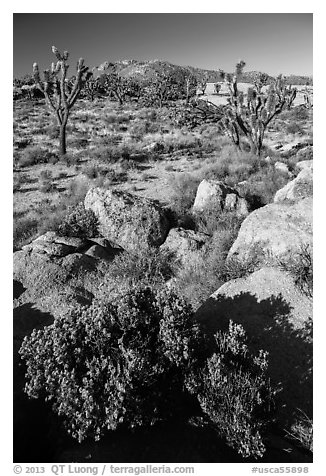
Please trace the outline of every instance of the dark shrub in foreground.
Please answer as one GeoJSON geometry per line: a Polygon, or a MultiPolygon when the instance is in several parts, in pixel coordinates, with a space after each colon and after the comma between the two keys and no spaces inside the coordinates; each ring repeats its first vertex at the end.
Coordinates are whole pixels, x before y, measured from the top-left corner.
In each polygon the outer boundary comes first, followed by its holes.
{"type": "Polygon", "coordinates": [[[54,411],[64,417],[68,431],[80,441],[89,436],[98,440],[107,429],[115,430],[120,425],[131,427],[149,425],[174,415],[183,407],[178,405],[182,400],[184,374],[193,362],[199,343],[198,332],[192,320],[191,308],[173,293],[155,292],[149,288],[138,288],[124,293],[112,302],[97,302],[87,309],[56,320],[53,325],[32,333],[31,337],[25,339],[20,351],[27,364],[27,382],[25,390],[30,397],[44,397],[52,402],[54,411]]]}
{"type": "Polygon", "coordinates": [[[230,324],[229,332],[216,334],[216,351],[210,358],[205,340],[195,323],[192,308],[171,290],[137,286],[133,288],[129,287],[112,294],[110,299],[99,299],[87,308],[79,308],[55,320],[53,324],[41,330],[34,330],[32,334],[24,339],[20,352],[27,365],[25,392],[32,398],[40,397],[51,402],[54,412],[63,417],[68,432],[80,442],[89,436],[97,440],[109,430],[149,426],[161,421],[186,421],[193,415],[203,417],[204,423],[210,426],[243,456],[259,457],[265,452],[261,433],[268,418],[269,405],[272,394],[265,376],[267,364],[266,356],[262,351],[256,358],[248,352],[242,327],[230,324]]]}
{"type": "Polygon", "coordinates": [[[234,448],[244,457],[253,456],[257,458],[263,456],[265,449],[262,438],[261,431],[269,419],[271,412],[272,397],[273,393],[266,375],[267,364],[267,353],[260,351],[256,357],[250,353],[246,342],[246,335],[241,325],[234,324],[230,321],[228,333],[218,332],[216,336],[216,352],[207,360],[206,367],[197,374],[193,375],[188,384],[190,388],[196,393],[202,409],[214,426],[219,435],[225,437],[229,445],[234,448]]]}

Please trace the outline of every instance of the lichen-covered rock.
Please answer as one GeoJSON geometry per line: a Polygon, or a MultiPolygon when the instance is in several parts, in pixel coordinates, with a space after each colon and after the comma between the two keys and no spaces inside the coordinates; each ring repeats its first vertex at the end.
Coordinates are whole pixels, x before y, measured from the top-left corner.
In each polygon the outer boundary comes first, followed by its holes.
{"type": "Polygon", "coordinates": [[[285,202],[269,204],[252,212],[243,222],[240,228],[237,239],[232,246],[228,254],[228,258],[235,257],[241,260],[246,260],[254,256],[261,259],[262,262],[266,257],[271,262],[278,262],[279,258],[286,259],[294,253],[298,253],[305,246],[312,246],[312,198],[306,198],[294,203],[289,202],[285,202]]]}
{"type": "Polygon", "coordinates": [[[312,166],[310,167],[307,166],[300,172],[296,178],[288,183],[281,189],[277,191],[274,198],[274,202],[277,203],[287,200],[298,200],[309,197],[312,197],[313,193],[313,171],[312,166]]]}
{"type": "Polygon", "coordinates": [[[217,211],[221,211],[225,210],[237,212],[240,215],[248,215],[248,208],[246,200],[238,195],[240,194],[234,188],[230,187],[222,182],[217,180],[208,180],[204,179],[199,185],[197,191],[195,200],[193,206],[193,212],[200,212],[212,208],[217,211]]]}
{"type": "Polygon", "coordinates": [[[170,225],[167,211],[151,200],[128,193],[115,190],[107,190],[99,188],[92,188],[88,192],[85,198],[85,208],[93,211],[99,222],[99,231],[104,238],[128,251],[132,252],[142,247],[158,247],[164,242],[170,228],[170,225]]]}
{"type": "Polygon", "coordinates": [[[311,417],[312,411],[312,299],[300,291],[292,276],[286,272],[279,269],[265,267],[245,277],[229,281],[219,288],[196,312],[196,317],[209,339],[213,337],[217,330],[227,330],[230,320],[243,326],[249,338],[251,348],[255,351],[262,349],[268,351],[269,368],[268,372],[273,384],[281,389],[279,395],[278,416],[284,425],[286,421],[292,423],[296,409],[299,408],[311,417]]]}

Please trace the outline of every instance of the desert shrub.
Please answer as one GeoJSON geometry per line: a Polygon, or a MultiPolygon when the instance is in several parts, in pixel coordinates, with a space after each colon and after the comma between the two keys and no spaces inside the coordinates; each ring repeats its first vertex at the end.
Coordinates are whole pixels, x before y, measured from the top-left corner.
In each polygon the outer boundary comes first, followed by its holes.
{"type": "Polygon", "coordinates": [[[227,282],[234,279],[242,278],[248,276],[259,269],[260,265],[260,262],[258,253],[253,253],[253,255],[245,259],[240,260],[233,256],[225,261],[223,267],[221,271],[221,275],[224,282],[227,282]]]}
{"type": "Polygon", "coordinates": [[[14,140],[14,146],[15,146],[19,149],[23,149],[30,145],[32,143],[32,139],[29,137],[21,137],[14,140]]]}
{"type": "Polygon", "coordinates": [[[257,270],[257,261],[254,257],[244,261],[234,259],[226,260],[227,250],[226,242],[229,242],[229,237],[227,233],[221,233],[217,241],[217,247],[210,247],[200,251],[193,255],[190,260],[181,267],[174,271],[175,275],[174,286],[183,297],[196,309],[206,301],[212,293],[213,293],[229,280],[244,277],[257,270]]]}
{"type": "Polygon", "coordinates": [[[258,157],[250,152],[239,151],[231,145],[227,144],[220,148],[211,160],[201,168],[201,177],[204,179],[214,179],[223,181],[230,186],[234,186],[239,182],[250,179],[248,178],[254,174],[265,166],[264,162],[258,157]]]}
{"type": "Polygon", "coordinates": [[[189,378],[188,387],[196,394],[202,409],[209,419],[213,423],[218,434],[226,439],[229,445],[234,448],[245,458],[252,456],[256,458],[263,456],[265,449],[262,437],[262,433],[271,415],[273,392],[265,372],[268,366],[267,353],[260,350],[257,356],[251,354],[248,347],[246,335],[242,326],[230,321],[228,332],[218,331],[215,336],[216,344],[216,349],[213,355],[209,357],[205,368],[194,374],[189,378]]]}
{"type": "Polygon", "coordinates": [[[285,126],[285,132],[288,134],[303,134],[304,131],[301,126],[297,123],[293,122],[293,123],[291,122],[285,126]]]}
{"type": "Polygon", "coordinates": [[[128,160],[133,153],[135,152],[135,148],[125,143],[117,143],[119,144],[103,145],[97,147],[90,152],[90,155],[93,159],[107,163],[114,163],[122,159],[128,160]]]}
{"type": "Polygon", "coordinates": [[[38,190],[43,193],[47,193],[54,192],[56,189],[56,185],[51,181],[53,180],[47,179],[49,180],[43,180],[40,184],[38,190]]]}
{"type": "Polygon", "coordinates": [[[103,119],[104,123],[109,125],[114,124],[118,124],[129,123],[133,118],[134,117],[130,114],[124,113],[117,113],[113,112],[111,113],[106,115],[103,119]]]}
{"type": "Polygon", "coordinates": [[[274,198],[276,192],[287,184],[289,180],[288,174],[281,171],[277,170],[272,166],[269,166],[251,175],[247,183],[246,182],[244,193],[246,198],[250,203],[254,201],[262,206],[273,202],[274,198]]]}
{"type": "Polygon", "coordinates": [[[47,169],[45,169],[41,171],[39,176],[40,180],[48,180],[52,178],[52,172],[49,170],[47,169]]]}
{"type": "Polygon", "coordinates": [[[119,170],[112,169],[108,171],[105,176],[108,182],[108,184],[113,183],[122,182],[127,180],[128,179],[128,175],[126,171],[119,169],[121,170],[119,170]]]}
{"type": "Polygon", "coordinates": [[[165,135],[163,143],[164,147],[164,153],[170,153],[174,151],[181,150],[188,150],[200,148],[201,143],[199,139],[192,134],[188,133],[171,133],[165,135]]]}
{"type": "Polygon", "coordinates": [[[160,129],[158,124],[157,123],[153,123],[147,120],[143,120],[145,121],[138,121],[133,124],[130,129],[130,134],[133,139],[138,140],[138,141],[142,139],[144,135],[149,134],[153,134],[159,132],[160,129]]]}
{"type": "Polygon", "coordinates": [[[147,286],[126,290],[109,301],[97,301],[85,310],[78,309],[56,320],[52,325],[40,330],[34,330],[31,336],[25,338],[20,350],[27,367],[25,392],[32,398],[44,398],[52,403],[53,410],[63,418],[69,433],[80,442],[89,436],[97,440],[108,430],[113,430],[120,426],[130,428],[151,425],[160,420],[165,420],[184,412],[184,374],[196,359],[200,343],[199,333],[193,321],[191,308],[172,292],[167,290],[155,291],[147,286]]]}
{"type": "Polygon", "coordinates": [[[55,139],[59,138],[59,135],[60,131],[58,126],[54,124],[52,124],[48,126],[45,131],[49,137],[51,139],[55,139]]]}
{"type": "Polygon", "coordinates": [[[90,163],[82,168],[81,172],[89,178],[91,179],[95,179],[101,176],[106,176],[109,170],[108,168],[95,163],[90,163]]]}
{"type": "Polygon", "coordinates": [[[157,284],[161,285],[172,276],[174,268],[174,260],[173,255],[166,251],[158,249],[139,249],[132,254],[124,252],[115,257],[115,259],[110,263],[109,277],[115,279],[126,282],[132,285],[135,285],[140,282],[152,285],[157,284]]]}
{"type": "Polygon", "coordinates": [[[278,120],[288,120],[292,122],[305,122],[309,119],[310,115],[309,110],[305,107],[301,105],[297,105],[299,106],[292,107],[291,109],[282,111],[282,112],[279,116],[278,120]]]}
{"type": "MultiPolygon", "coordinates": [[[[53,204],[46,203],[48,201],[43,201],[38,212],[38,233],[42,234],[48,231],[58,231],[60,225],[66,220],[68,212],[67,211],[68,209],[72,210],[76,207],[80,207],[83,208],[83,202],[87,192],[90,187],[89,181],[84,178],[78,177],[69,182],[67,189],[67,193],[61,195],[61,197],[59,201],[53,204]]],[[[78,230],[78,224],[76,226],[78,230]]]]}
{"type": "Polygon", "coordinates": [[[231,244],[230,243],[230,247],[236,237],[241,224],[244,218],[235,212],[231,211],[221,210],[217,205],[213,205],[205,207],[205,209],[199,212],[194,212],[193,215],[195,220],[196,226],[196,230],[202,232],[212,235],[216,232],[222,233],[226,230],[230,236],[229,240],[231,244]]]}
{"type": "Polygon", "coordinates": [[[200,251],[192,255],[190,260],[183,264],[184,265],[175,271],[175,276],[174,285],[177,291],[196,309],[208,299],[210,295],[218,289],[224,283],[220,273],[224,262],[222,257],[218,250],[214,253],[208,254],[201,250],[200,251]]]}
{"type": "Polygon", "coordinates": [[[298,410],[295,423],[292,425],[290,430],[286,431],[287,436],[297,444],[306,450],[313,452],[313,422],[302,410],[298,410]]]}
{"type": "Polygon", "coordinates": [[[60,161],[68,167],[72,167],[77,165],[79,163],[81,155],[80,155],[77,153],[66,153],[65,155],[60,157],[60,161]]]}
{"type": "Polygon", "coordinates": [[[195,199],[198,186],[200,182],[200,179],[194,175],[187,173],[168,176],[169,184],[171,190],[170,197],[170,202],[169,204],[172,210],[181,215],[185,214],[190,209],[193,204],[195,199]]]}
{"type": "Polygon", "coordinates": [[[194,308],[198,308],[214,292],[223,284],[231,279],[234,279],[245,276],[256,270],[257,264],[257,260],[256,256],[252,256],[247,260],[240,261],[235,258],[227,259],[228,253],[237,236],[239,228],[243,219],[232,212],[223,212],[219,214],[215,215],[211,225],[207,227],[200,217],[200,224],[198,224],[198,217],[196,217],[195,226],[195,230],[207,233],[212,231],[212,236],[202,249],[192,255],[191,259],[175,270],[175,284],[176,288],[185,299],[192,304],[194,308]]]}
{"type": "Polygon", "coordinates": [[[26,216],[28,217],[15,218],[13,226],[13,242],[14,250],[20,249],[23,246],[28,243],[33,236],[37,233],[38,227],[38,222],[37,218],[26,216]]]}
{"type": "Polygon", "coordinates": [[[20,157],[19,163],[21,167],[26,167],[38,164],[44,163],[48,163],[53,154],[49,151],[41,147],[37,146],[29,146],[25,148],[20,157]]]}
{"type": "Polygon", "coordinates": [[[19,175],[14,175],[13,180],[13,191],[16,192],[20,190],[21,185],[22,185],[29,182],[29,176],[26,174],[17,174],[19,175]]]}
{"type": "MultiPolygon", "coordinates": [[[[140,110],[138,114],[138,118],[142,120],[146,120],[152,123],[158,120],[159,111],[153,108],[151,108],[147,107],[149,108],[144,108],[140,110]]],[[[160,111],[161,113],[163,112],[161,111],[160,111]]]]}
{"type": "Polygon", "coordinates": [[[40,174],[40,181],[39,186],[38,188],[40,192],[45,193],[51,192],[55,191],[56,187],[55,183],[53,181],[52,172],[49,170],[42,170],[40,174]]]}
{"type": "Polygon", "coordinates": [[[81,237],[93,237],[97,236],[98,232],[98,221],[93,211],[85,209],[83,204],[81,203],[73,207],[69,207],[63,221],[58,228],[58,233],[63,236],[81,237]]]}
{"type": "MultiPolygon", "coordinates": [[[[83,201],[90,187],[89,182],[80,178],[76,178],[69,182],[69,184],[67,190],[67,196],[66,200],[69,204],[70,205],[75,205],[83,201]]],[[[64,198],[63,201],[65,200],[64,198]]]]}
{"type": "Polygon", "coordinates": [[[73,137],[69,140],[69,144],[71,147],[80,148],[84,148],[88,146],[88,139],[82,136],[76,136],[78,137],[73,137]]]}
{"type": "Polygon", "coordinates": [[[300,251],[294,254],[286,260],[281,260],[279,263],[280,267],[291,274],[295,280],[295,284],[300,288],[300,290],[310,297],[313,297],[313,254],[312,249],[310,245],[303,245],[300,250],[300,251]]]}

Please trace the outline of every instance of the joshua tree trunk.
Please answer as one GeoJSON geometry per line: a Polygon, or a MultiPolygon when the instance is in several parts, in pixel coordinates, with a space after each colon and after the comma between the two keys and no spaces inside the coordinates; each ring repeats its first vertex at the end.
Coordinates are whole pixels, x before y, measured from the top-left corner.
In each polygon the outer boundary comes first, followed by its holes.
{"type": "Polygon", "coordinates": [[[66,124],[61,124],[60,126],[59,143],[59,147],[60,155],[65,155],[66,153],[66,124]]]}

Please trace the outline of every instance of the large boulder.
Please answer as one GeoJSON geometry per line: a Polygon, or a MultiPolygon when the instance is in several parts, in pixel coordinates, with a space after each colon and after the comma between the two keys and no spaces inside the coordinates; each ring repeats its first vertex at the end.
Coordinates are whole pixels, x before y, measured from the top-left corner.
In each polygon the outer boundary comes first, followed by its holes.
{"type": "Polygon", "coordinates": [[[222,182],[217,180],[207,180],[205,179],[199,184],[193,206],[193,212],[201,212],[207,209],[213,208],[215,210],[224,211],[222,210],[234,211],[241,215],[248,215],[248,208],[246,200],[240,196],[238,192],[234,188],[230,187],[222,182]]]}
{"type": "Polygon", "coordinates": [[[305,166],[295,179],[286,184],[283,188],[277,191],[274,198],[274,203],[282,202],[286,200],[299,200],[303,198],[312,197],[313,193],[313,171],[312,166],[305,166]]]}
{"type": "Polygon", "coordinates": [[[93,211],[98,219],[99,223],[99,231],[106,239],[128,251],[133,252],[141,247],[160,246],[165,240],[170,228],[168,216],[168,212],[153,201],[148,199],[124,192],[115,190],[107,190],[99,188],[92,188],[88,192],[85,198],[85,208],[93,211]]]}
{"type": "Polygon", "coordinates": [[[162,250],[166,250],[172,253],[183,263],[191,259],[191,254],[201,249],[209,239],[209,235],[203,233],[185,229],[180,227],[176,228],[172,228],[169,232],[167,239],[161,247],[162,250]]]}
{"type": "Polygon", "coordinates": [[[288,202],[269,204],[252,212],[243,222],[240,228],[237,239],[232,246],[228,254],[228,258],[235,257],[241,260],[247,260],[253,257],[259,258],[263,262],[267,257],[270,262],[276,262],[280,259],[287,259],[293,254],[300,252],[304,246],[312,246],[312,198],[310,197],[298,201],[294,203],[288,202]]]}
{"type": "Polygon", "coordinates": [[[249,338],[249,347],[256,352],[260,349],[268,351],[269,368],[268,372],[274,386],[280,389],[277,413],[281,422],[291,424],[294,420],[294,416],[297,408],[302,409],[310,418],[312,414],[312,299],[300,291],[291,275],[279,269],[265,267],[248,276],[230,281],[219,288],[196,312],[196,318],[211,341],[213,346],[213,336],[218,330],[227,331],[230,320],[243,326],[249,338]]]}
{"type": "Polygon", "coordinates": [[[13,258],[13,278],[25,288],[23,295],[19,296],[20,304],[28,302],[41,304],[46,302],[48,304],[43,308],[55,315],[57,307],[59,294],[70,294],[75,288],[81,277],[86,275],[96,270],[97,260],[91,257],[81,253],[75,253],[62,257],[56,257],[50,256],[46,253],[40,253],[32,250],[22,250],[14,253],[13,258]]]}

